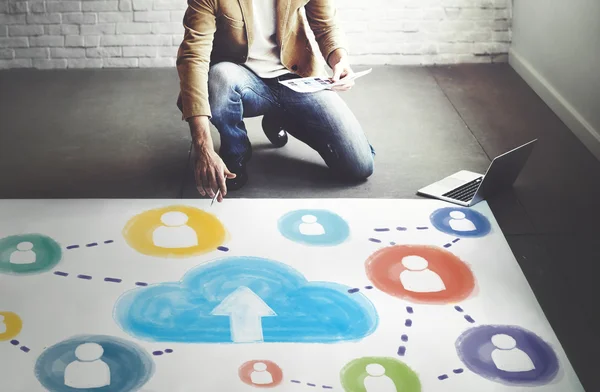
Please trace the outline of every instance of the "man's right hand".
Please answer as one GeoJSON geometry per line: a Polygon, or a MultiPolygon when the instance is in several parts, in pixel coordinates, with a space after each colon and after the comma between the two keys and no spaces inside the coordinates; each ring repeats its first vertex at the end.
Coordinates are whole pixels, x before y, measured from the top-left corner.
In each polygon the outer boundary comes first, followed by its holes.
{"type": "Polygon", "coordinates": [[[203,196],[207,195],[212,198],[220,188],[220,193],[217,199],[220,203],[227,194],[226,179],[234,179],[236,175],[230,172],[223,161],[213,149],[204,147],[196,147],[195,176],[198,192],[203,196]]]}
{"type": "Polygon", "coordinates": [[[230,172],[222,160],[214,150],[213,144],[210,132],[209,120],[207,116],[196,116],[188,120],[193,141],[196,158],[194,168],[195,179],[198,191],[203,196],[207,195],[212,198],[220,188],[220,193],[217,199],[219,203],[227,193],[226,179],[234,179],[236,175],[230,172]]]}

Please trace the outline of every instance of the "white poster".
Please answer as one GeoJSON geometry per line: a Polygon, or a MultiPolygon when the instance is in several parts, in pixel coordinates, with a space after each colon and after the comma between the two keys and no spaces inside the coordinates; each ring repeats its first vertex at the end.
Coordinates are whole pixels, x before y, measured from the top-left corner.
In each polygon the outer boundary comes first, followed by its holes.
{"type": "Polygon", "coordinates": [[[577,392],[583,389],[485,201],[469,209],[434,200],[365,200],[355,199],[261,200],[227,199],[210,207],[210,200],[0,200],[0,392],[129,392],[253,391],[263,389],[282,391],[412,392],[429,391],[516,391],[577,392]]]}

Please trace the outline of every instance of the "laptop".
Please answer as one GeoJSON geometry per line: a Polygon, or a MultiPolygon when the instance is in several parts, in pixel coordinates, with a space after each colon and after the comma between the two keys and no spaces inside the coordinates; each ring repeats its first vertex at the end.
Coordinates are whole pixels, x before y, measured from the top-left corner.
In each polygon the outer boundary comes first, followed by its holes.
{"type": "Polygon", "coordinates": [[[528,159],[537,140],[537,138],[527,143],[494,158],[485,174],[481,174],[465,170],[457,172],[445,178],[418,190],[417,194],[434,198],[460,205],[469,207],[512,186],[528,159]]]}

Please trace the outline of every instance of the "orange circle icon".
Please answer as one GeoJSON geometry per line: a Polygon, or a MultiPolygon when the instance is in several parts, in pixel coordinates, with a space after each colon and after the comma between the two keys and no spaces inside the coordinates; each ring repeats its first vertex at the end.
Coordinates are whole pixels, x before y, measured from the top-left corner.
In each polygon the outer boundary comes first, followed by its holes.
{"type": "Polygon", "coordinates": [[[379,250],[369,257],[365,264],[367,276],[377,288],[390,295],[422,303],[445,304],[463,300],[471,294],[475,287],[475,280],[472,272],[468,266],[455,255],[443,249],[434,246],[414,245],[396,245],[379,250]]]}
{"type": "Polygon", "coordinates": [[[17,336],[20,332],[22,328],[22,320],[16,313],[7,311],[0,311],[0,341],[4,341],[9,340],[17,336]]]}
{"type": "Polygon", "coordinates": [[[253,360],[245,363],[239,368],[239,378],[245,383],[252,386],[260,388],[268,388],[276,386],[282,382],[283,376],[281,368],[273,362],[268,360],[253,360]]]}
{"type": "Polygon", "coordinates": [[[146,211],[129,219],[123,231],[123,236],[129,245],[142,254],[160,257],[187,257],[196,256],[214,250],[226,240],[227,233],[223,225],[216,216],[197,208],[181,205],[175,205],[146,211]]]}

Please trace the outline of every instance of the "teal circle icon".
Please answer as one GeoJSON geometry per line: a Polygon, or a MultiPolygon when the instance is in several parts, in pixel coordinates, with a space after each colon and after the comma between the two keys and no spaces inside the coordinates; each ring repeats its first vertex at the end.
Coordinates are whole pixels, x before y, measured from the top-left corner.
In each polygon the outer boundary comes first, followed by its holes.
{"type": "Polygon", "coordinates": [[[0,273],[17,275],[24,274],[33,274],[48,271],[58,264],[62,257],[62,250],[59,244],[54,240],[47,236],[39,234],[24,234],[5,237],[0,239],[0,273]]]}
{"type": "Polygon", "coordinates": [[[318,209],[303,209],[289,212],[280,218],[278,224],[279,230],[283,236],[292,241],[306,245],[313,246],[334,246],[342,243],[350,236],[350,228],[346,221],[338,215],[328,210],[318,209]]]}

